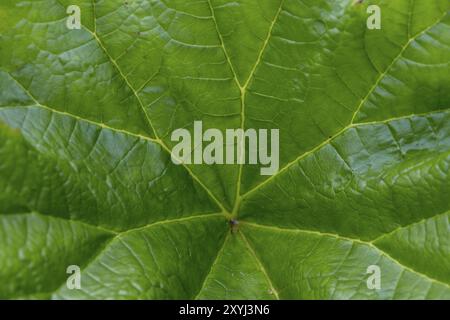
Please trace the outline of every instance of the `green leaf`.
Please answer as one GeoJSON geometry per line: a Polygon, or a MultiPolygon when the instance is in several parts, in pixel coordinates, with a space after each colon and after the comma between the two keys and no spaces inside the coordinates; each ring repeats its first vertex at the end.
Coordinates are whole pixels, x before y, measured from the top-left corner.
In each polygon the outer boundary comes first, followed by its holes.
{"type": "Polygon", "coordinates": [[[448,0],[375,0],[371,1],[285,0],[59,0],[39,1],[3,0],[0,5],[0,298],[16,299],[450,299],[450,4],[448,0]],[[193,131],[194,121],[202,120],[204,129],[280,129],[280,171],[273,176],[262,176],[257,165],[177,165],[171,162],[171,133],[180,127],[193,131]],[[78,31],[66,28],[68,5],[80,6],[82,27],[78,31]],[[367,29],[367,6],[374,4],[381,8],[381,29],[367,29]],[[81,268],[81,289],[69,289],[67,267],[75,265],[81,268]],[[380,268],[380,289],[370,287],[372,266],[380,268]]]}

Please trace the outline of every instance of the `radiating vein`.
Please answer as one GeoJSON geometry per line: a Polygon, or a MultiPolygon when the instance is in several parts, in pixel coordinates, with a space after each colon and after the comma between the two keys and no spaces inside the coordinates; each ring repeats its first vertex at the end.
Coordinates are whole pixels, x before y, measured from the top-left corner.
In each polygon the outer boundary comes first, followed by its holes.
{"type": "MultiPolygon", "coordinates": [[[[399,59],[403,56],[404,53],[412,42],[413,42],[419,37],[427,32],[433,28],[438,24],[446,17],[448,13],[446,11],[443,16],[438,19],[437,21],[427,28],[418,33],[410,38],[408,40],[404,46],[402,47],[400,51],[390,64],[377,78],[374,84],[367,93],[361,101],[354,113],[351,120],[351,124],[353,124],[355,120],[361,109],[371,95],[379,85],[380,83],[395,65],[399,59]]],[[[408,28],[409,30],[409,25],[408,28]]]]}
{"type": "Polygon", "coordinates": [[[250,252],[254,258],[256,263],[259,267],[261,271],[264,275],[267,280],[267,281],[271,288],[272,293],[274,294],[277,300],[281,300],[280,299],[279,295],[272,282],[266,270],[262,264],[255,251],[246,238],[242,231],[239,231],[239,233],[250,252]]]}
{"type": "Polygon", "coordinates": [[[222,49],[228,64],[230,68],[233,75],[234,80],[237,86],[240,88],[242,87],[238,79],[237,74],[234,68],[229,55],[225,46],[225,44],[223,38],[219,29],[217,21],[215,15],[214,9],[212,5],[211,0],[207,0],[208,5],[211,13],[211,17],[213,21],[218,37],[220,42],[220,46],[222,49]]]}
{"type": "MultiPolygon", "coordinates": [[[[262,47],[259,53],[256,61],[246,81],[243,86],[239,86],[241,95],[241,123],[240,127],[243,131],[245,128],[245,106],[246,102],[245,100],[249,84],[253,78],[256,71],[262,60],[262,58],[265,52],[272,34],[273,29],[281,13],[284,2],[284,0],[280,0],[280,5],[274,18],[270,25],[267,35],[265,39],[262,47]]],[[[241,164],[239,165],[239,169],[236,190],[235,203],[231,214],[233,217],[237,217],[239,208],[241,201],[241,195],[240,195],[242,176],[244,159],[241,159],[241,164]]],[[[245,157],[245,150],[241,150],[241,157],[245,157]]],[[[240,147],[245,148],[245,143],[242,143],[240,147]]]]}
{"type": "MultiPolygon", "coordinates": [[[[342,134],[348,129],[355,126],[355,121],[358,114],[362,106],[367,100],[373,92],[378,86],[381,81],[389,72],[396,63],[402,56],[411,43],[416,39],[429,31],[437,25],[442,22],[448,13],[446,11],[437,21],[427,28],[418,33],[408,40],[406,44],[402,48],[398,55],[393,59],[392,63],[388,66],[384,72],[379,75],[374,84],[370,89],[356,109],[352,116],[350,123],[331,137],[323,141],[313,148],[305,152],[292,161],[288,163],[275,174],[271,176],[245,193],[242,197],[243,198],[249,194],[257,190],[271,181],[276,177],[303,158],[316,151],[337,137],[342,134]]],[[[415,116],[416,115],[407,115],[407,116],[383,120],[383,122],[386,121],[415,116]]]]}
{"type": "Polygon", "coordinates": [[[292,161],[287,164],[282,168],[275,174],[271,176],[242,195],[242,199],[246,197],[260,189],[279,176],[301,160],[314,153],[345,133],[348,129],[371,125],[380,124],[385,124],[393,121],[412,118],[417,117],[421,117],[431,115],[438,113],[446,112],[450,112],[450,109],[440,109],[432,111],[423,113],[412,114],[376,121],[364,122],[351,124],[345,127],[329,138],[325,140],[318,145],[307,151],[292,161]]]}
{"type": "MultiPolygon", "coordinates": [[[[146,119],[156,138],[156,141],[159,141],[159,144],[171,155],[171,150],[158,135],[158,133],[155,128],[137,92],[123,73],[117,63],[108,52],[106,48],[96,33],[91,31],[85,25],[81,25],[85,30],[92,35],[94,39],[98,44],[103,51],[106,56],[110,61],[110,63],[114,66],[118,73],[132,92],[136,98],[142,110],[145,115],[146,119]]],[[[224,206],[217,198],[212,191],[208,188],[204,184],[185,164],[181,162],[182,165],[188,172],[202,187],[225,214],[227,211],[224,206]]],[[[60,5],[64,7],[60,0],[57,0],[60,5]]]]}
{"type": "MultiPolygon", "coordinates": [[[[33,100],[37,107],[40,107],[52,112],[73,118],[79,121],[83,121],[102,128],[105,129],[135,137],[155,143],[161,146],[164,151],[170,155],[171,151],[164,143],[160,138],[154,139],[150,137],[134,133],[121,129],[114,128],[102,123],[87,119],[81,117],[67,112],[57,110],[39,102],[36,97],[15,78],[9,73],[8,74],[12,80],[13,79],[18,86],[33,100]]],[[[181,165],[187,170],[189,175],[202,187],[218,206],[224,214],[228,214],[227,211],[223,205],[212,192],[192,171],[189,167],[184,164],[181,165]]],[[[3,111],[9,108],[13,109],[16,108],[24,108],[35,107],[35,106],[19,106],[15,107],[2,107],[3,111]]]]}
{"type": "Polygon", "coordinates": [[[202,292],[213,270],[217,263],[220,259],[222,255],[228,239],[229,238],[231,233],[228,233],[225,237],[222,244],[219,249],[217,254],[210,268],[203,281],[198,293],[197,294],[194,298],[194,300],[197,300],[199,296],[202,292]]]}
{"type": "MultiPolygon", "coordinates": [[[[217,214],[212,214],[193,216],[182,218],[173,219],[155,222],[144,226],[127,230],[122,232],[118,232],[106,243],[104,247],[95,254],[91,256],[83,266],[81,266],[81,269],[86,270],[100,255],[106,251],[115,240],[122,240],[122,238],[130,233],[132,233],[163,225],[168,225],[168,224],[184,222],[194,220],[212,218],[223,217],[222,213],[215,213],[217,214]]],[[[63,282],[59,287],[55,289],[52,293],[56,293],[64,284],[63,282]]],[[[135,258],[139,260],[138,256],[134,255],[135,258]]],[[[130,250],[132,248],[127,248],[130,250]]]]}
{"type": "Polygon", "coordinates": [[[393,261],[401,267],[411,272],[427,279],[432,282],[440,284],[450,288],[450,284],[441,281],[431,277],[430,276],[417,271],[403,264],[396,259],[391,255],[381,249],[372,242],[374,241],[367,241],[360,239],[355,238],[347,237],[337,234],[311,230],[299,229],[283,228],[274,226],[262,225],[257,223],[249,222],[242,222],[242,226],[248,225],[257,228],[269,230],[273,232],[282,232],[299,233],[310,234],[319,236],[324,237],[329,237],[342,240],[347,241],[354,243],[359,243],[370,247],[374,249],[393,261]]]}

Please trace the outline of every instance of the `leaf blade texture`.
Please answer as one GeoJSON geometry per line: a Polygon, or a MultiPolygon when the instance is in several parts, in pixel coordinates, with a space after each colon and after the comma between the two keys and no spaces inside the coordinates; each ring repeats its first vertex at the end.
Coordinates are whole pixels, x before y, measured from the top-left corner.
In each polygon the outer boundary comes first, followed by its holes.
{"type": "Polygon", "coordinates": [[[5,0],[0,5],[0,298],[15,299],[450,299],[450,20],[448,0],[379,0],[358,2],[351,0],[200,0],[131,0],[61,0],[39,1],[5,0]],[[193,122],[201,119],[205,128],[280,129],[280,171],[272,176],[261,176],[256,165],[175,165],[170,160],[171,132],[181,127],[193,131],[193,122]],[[382,9],[381,30],[367,30],[367,7],[373,3],[382,9]],[[67,265],[81,266],[81,290],[70,290],[66,285],[67,265]],[[66,24],[68,5],[78,5],[81,10],[81,30],[68,30],[66,24]],[[367,268],[373,264],[381,268],[381,289],[369,289],[367,268]],[[240,223],[230,228],[231,217],[240,223]]]}

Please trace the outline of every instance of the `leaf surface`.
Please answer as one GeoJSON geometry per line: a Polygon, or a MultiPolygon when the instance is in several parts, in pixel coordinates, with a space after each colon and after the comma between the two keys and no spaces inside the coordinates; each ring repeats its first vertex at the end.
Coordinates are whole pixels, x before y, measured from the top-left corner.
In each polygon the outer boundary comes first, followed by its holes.
{"type": "Polygon", "coordinates": [[[450,299],[450,18],[449,0],[375,0],[371,1],[283,0],[167,0],[61,0],[39,1],[5,0],[0,3],[0,298],[105,299],[450,299]],[[273,176],[261,176],[258,165],[174,165],[170,159],[171,133],[180,127],[193,131],[194,121],[202,120],[204,128],[280,129],[280,171],[273,176]],[[367,7],[373,3],[382,9],[382,29],[367,30],[367,7]],[[72,4],[81,7],[81,30],[66,29],[66,8],[72,4]],[[68,265],[81,266],[81,290],[70,290],[66,285],[68,265]],[[381,270],[381,289],[370,289],[368,267],[376,265],[381,270]],[[230,228],[230,218],[240,221],[230,228]]]}

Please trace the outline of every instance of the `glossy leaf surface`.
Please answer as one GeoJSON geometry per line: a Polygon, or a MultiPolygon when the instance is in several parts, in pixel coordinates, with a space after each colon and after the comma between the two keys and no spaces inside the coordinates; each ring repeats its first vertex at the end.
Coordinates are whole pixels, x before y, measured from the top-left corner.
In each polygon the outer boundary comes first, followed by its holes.
{"type": "Polygon", "coordinates": [[[376,1],[330,0],[54,0],[38,1],[2,0],[0,4],[0,298],[105,299],[450,299],[450,2],[446,0],[380,0],[376,1]],[[201,119],[205,128],[280,129],[280,171],[272,176],[262,176],[257,165],[174,165],[170,159],[171,133],[181,127],[192,131],[194,122],[201,119]],[[66,25],[68,5],[80,6],[82,29],[69,30],[66,25]],[[367,7],[373,3],[381,8],[381,29],[367,29],[367,7]],[[81,267],[81,290],[70,290],[66,285],[68,265],[81,267]],[[381,289],[369,289],[369,266],[380,267],[381,289]],[[230,218],[240,221],[230,229],[230,218]]]}

